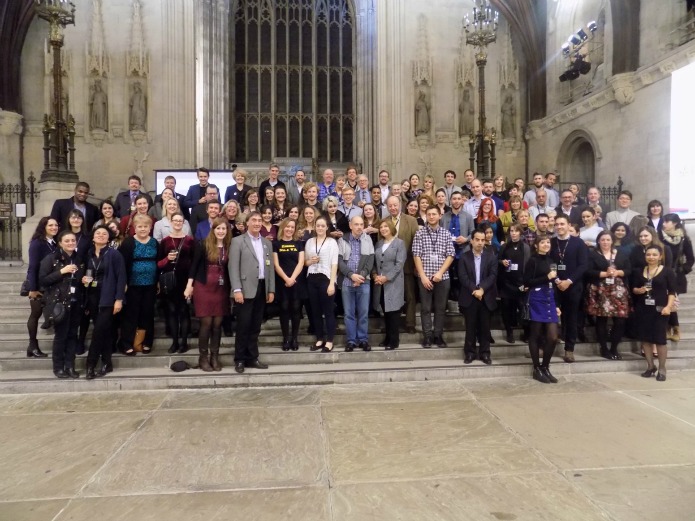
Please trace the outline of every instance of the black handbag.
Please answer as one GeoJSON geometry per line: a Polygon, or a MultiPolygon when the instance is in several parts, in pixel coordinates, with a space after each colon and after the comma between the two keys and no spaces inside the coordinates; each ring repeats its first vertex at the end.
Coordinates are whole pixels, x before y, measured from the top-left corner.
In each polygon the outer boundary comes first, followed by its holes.
{"type": "Polygon", "coordinates": [[[29,288],[29,282],[28,278],[23,281],[23,282],[20,289],[20,296],[24,297],[28,297],[30,289],[29,288]]]}
{"type": "Polygon", "coordinates": [[[172,296],[176,292],[177,288],[176,268],[179,258],[181,249],[185,240],[185,236],[178,245],[177,254],[173,269],[170,271],[160,273],[159,280],[159,287],[160,293],[164,296],[172,296]]]}

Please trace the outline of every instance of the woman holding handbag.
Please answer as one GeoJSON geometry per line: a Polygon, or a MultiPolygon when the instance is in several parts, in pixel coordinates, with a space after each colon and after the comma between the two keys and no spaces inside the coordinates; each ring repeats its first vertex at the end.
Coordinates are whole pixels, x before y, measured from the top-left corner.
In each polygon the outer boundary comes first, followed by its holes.
{"type": "Polygon", "coordinates": [[[231,241],[231,231],[227,219],[222,216],[213,221],[211,231],[205,240],[197,244],[195,250],[184,294],[185,299],[194,299],[196,317],[200,319],[199,341],[199,368],[206,372],[221,371],[222,367],[219,358],[223,317],[230,314],[230,294],[231,288],[227,266],[231,241]]]}
{"type": "MultiPolygon", "coordinates": [[[[521,239],[522,229],[520,224],[514,223],[509,226],[508,239],[501,248],[498,256],[500,266],[498,272],[499,286],[502,308],[502,318],[506,333],[506,341],[511,344],[515,343],[513,328],[517,323],[517,317],[525,305],[526,295],[523,291],[525,267],[531,256],[531,249],[527,243],[521,239]]],[[[528,337],[528,324],[524,322],[522,341],[528,337]]]]}
{"type": "Polygon", "coordinates": [[[45,307],[44,314],[53,320],[55,333],[52,350],[53,368],[54,375],[59,379],[72,378],[79,378],[79,373],[75,371],[75,358],[78,329],[83,313],[81,308],[84,267],[80,263],[77,254],[77,238],[71,230],[64,230],[58,237],[58,249],[52,254],[44,258],[41,262],[39,272],[39,285],[45,289],[44,293],[45,307]]]}
{"type": "Polygon", "coordinates": [[[189,272],[195,247],[195,239],[185,232],[185,220],[182,212],[176,212],[169,217],[172,229],[168,236],[164,237],[159,244],[158,261],[158,267],[160,271],[160,295],[167,310],[167,319],[172,341],[168,354],[188,352],[188,335],[190,331],[190,316],[184,293],[189,276],[189,272]]]}
{"type": "Polygon", "coordinates": [[[39,270],[41,261],[46,257],[56,252],[57,248],[55,238],[59,230],[59,224],[56,219],[49,217],[42,217],[39,222],[29,244],[29,262],[25,284],[26,293],[30,303],[30,314],[27,324],[29,339],[29,344],[27,348],[27,357],[43,358],[48,356],[40,350],[37,337],[39,319],[43,311],[43,302],[41,288],[39,284],[39,270]]]}

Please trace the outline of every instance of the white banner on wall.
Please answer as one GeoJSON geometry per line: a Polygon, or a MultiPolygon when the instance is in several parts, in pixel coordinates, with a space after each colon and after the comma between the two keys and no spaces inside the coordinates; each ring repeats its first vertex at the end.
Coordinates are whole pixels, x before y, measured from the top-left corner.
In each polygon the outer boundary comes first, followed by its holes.
{"type": "Polygon", "coordinates": [[[671,126],[670,190],[670,211],[678,214],[683,218],[695,219],[695,199],[693,195],[695,187],[695,156],[693,136],[695,135],[693,128],[695,124],[695,62],[672,73],[671,126]]]}

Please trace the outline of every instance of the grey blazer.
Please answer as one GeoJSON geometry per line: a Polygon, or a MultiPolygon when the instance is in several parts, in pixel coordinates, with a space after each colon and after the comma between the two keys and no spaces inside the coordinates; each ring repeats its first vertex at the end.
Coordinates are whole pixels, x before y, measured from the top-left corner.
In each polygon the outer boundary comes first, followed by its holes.
{"type": "Polygon", "coordinates": [[[264,273],[266,297],[270,293],[275,293],[275,278],[274,265],[272,257],[272,245],[269,240],[262,238],[264,258],[258,260],[248,233],[244,234],[233,239],[231,245],[228,266],[232,290],[241,289],[245,299],[255,298],[258,287],[258,279],[259,261],[264,263],[264,273]]]}
{"type": "MultiPolygon", "coordinates": [[[[299,193],[296,181],[294,176],[290,176],[286,184],[287,198],[291,205],[303,205],[304,201],[303,197],[299,193]]],[[[305,183],[309,181],[305,181],[305,183]]]]}
{"type": "Polygon", "coordinates": [[[384,286],[374,284],[374,289],[376,302],[380,302],[382,287],[384,292],[384,312],[398,311],[404,305],[404,273],[403,269],[406,261],[407,255],[405,244],[403,240],[396,237],[384,253],[382,252],[383,240],[380,240],[375,247],[375,259],[373,273],[380,275],[384,275],[388,278],[388,282],[384,286]]]}

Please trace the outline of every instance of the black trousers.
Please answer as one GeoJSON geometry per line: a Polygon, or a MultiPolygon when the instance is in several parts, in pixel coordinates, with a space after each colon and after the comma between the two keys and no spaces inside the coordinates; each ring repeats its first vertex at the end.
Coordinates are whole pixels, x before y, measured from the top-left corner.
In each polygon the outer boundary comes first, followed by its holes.
{"type": "Polygon", "coordinates": [[[406,328],[415,328],[416,308],[417,301],[416,288],[416,280],[414,274],[404,273],[404,295],[406,303],[406,328]]]}
{"type": "Polygon", "coordinates": [[[328,342],[333,342],[336,329],[336,323],[334,307],[334,299],[335,295],[331,296],[326,295],[330,279],[322,274],[309,274],[307,278],[307,286],[311,304],[311,312],[313,313],[314,331],[317,340],[324,340],[328,342]]]}
{"type": "Polygon", "coordinates": [[[124,350],[132,349],[137,329],[145,329],[145,334],[144,345],[152,348],[154,337],[154,315],[156,296],[156,286],[129,286],[126,295],[126,303],[122,312],[121,334],[124,350]]]}
{"type": "Polygon", "coordinates": [[[464,344],[464,354],[482,357],[490,356],[490,319],[491,313],[483,301],[474,298],[471,304],[463,309],[465,319],[466,329],[464,344]],[[480,350],[476,350],[476,338],[480,340],[480,350]]]}
{"type": "MultiPolygon", "coordinates": [[[[116,334],[114,324],[113,306],[107,307],[99,307],[97,313],[91,317],[94,321],[94,328],[87,358],[87,367],[95,368],[101,358],[103,365],[112,365],[113,340],[116,334]]],[[[90,316],[95,312],[90,309],[90,316]]]]}
{"type": "Polygon", "coordinates": [[[385,343],[389,346],[394,348],[399,346],[400,340],[399,324],[400,320],[400,311],[384,312],[385,332],[386,334],[385,339],[385,343]]]}
{"type": "Polygon", "coordinates": [[[52,351],[53,371],[70,368],[74,368],[76,347],[78,338],[78,329],[83,313],[82,307],[76,302],[72,302],[70,309],[63,321],[54,325],[54,330],[55,334],[53,344],[52,351]]]}
{"type": "Polygon", "coordinates": [[[559,290],[555,295],[559,295],[558,300],[558,305],[562,311],[561,317],[563,336],[565,343],[565,350],[573,352],[577,340],[577,336],[579,313],[583,293],[582,288],[574,287],[563,292],[559,290]]]}
{"type": "Polygon", "coordinates": [[[235,341],[235,362],[251,363],[257,360],[259,356],[258,341],[264,316],[266,300],[265,284],[265,280],[259,280],[256,296],[250,299],[245,298],[243,304],[235,304],[236,309],[237,325],[235,341]]]}

